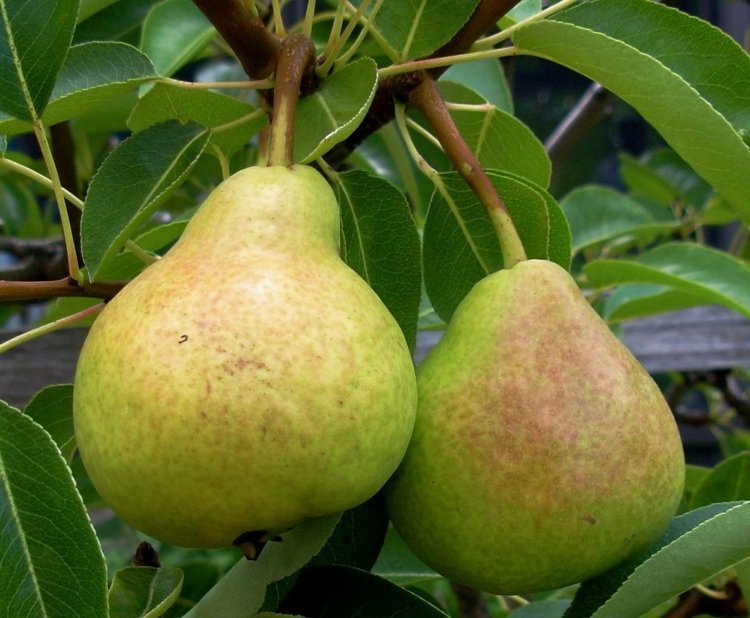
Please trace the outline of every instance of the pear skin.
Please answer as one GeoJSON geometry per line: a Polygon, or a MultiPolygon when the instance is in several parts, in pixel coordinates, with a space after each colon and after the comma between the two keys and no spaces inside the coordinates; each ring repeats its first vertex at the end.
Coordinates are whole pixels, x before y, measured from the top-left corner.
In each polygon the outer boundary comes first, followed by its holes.
{"type": "Polygon", "coordinates": [[[315,170],[306,166],[249,168],[232,175],[209,195],[171,251],[133,280],[101,311],[86,340],[77,366],[74,394],[74,424],[81,457],[93,483],[105,502],[127,522],[147,534],[171,544],[190,547],[226,547],[246,533],[278,533],[307,518],[343,511],[363,502],[377,492],[399,464],[409,442],[416,410],[416,383],[411,356],[399,326],[369,286],[338,257],[339,210],[331,188],[315,170]]]}
{"type": "Polygon", "coordinates": [[[530,260],[490,275],[475,285],[457,309],[443,337],[418,369],[418,413],[412,441],[402,464],[386,488],[386,500],[394,526],[415,554],[430,567],[457,582],[495,594],[521,594],[557,588],[597,576],[652,543],[666,526],[678,507],[684,484],[684,455],[674,417],[655,382],[587,302],[566,270],[548,261],[530,260]]]}

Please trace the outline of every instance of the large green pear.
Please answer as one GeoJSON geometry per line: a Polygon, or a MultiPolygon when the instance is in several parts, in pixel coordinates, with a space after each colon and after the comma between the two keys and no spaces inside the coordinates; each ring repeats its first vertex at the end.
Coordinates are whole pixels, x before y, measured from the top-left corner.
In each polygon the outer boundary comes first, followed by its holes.
{"type": "Polygon", "coordinates": [[[598,575],[654,541],[674,514],[681,497],[684,478],[684,460],[680,437],[668,405],[649,375],[589,305],[568,273],[550,261],[530,260],[492,274],[475,285],[457,309],[443,337],[418,369],[418,413],[412,441],[400,468],[386,488],[387,505],[396,528],[416,555],[432,568],[455,581],[495,594],[519,594],[562,587],[598,575]]]}
{"type": "Polygon", "coordinates": [[[416,411],[416,383],[412,359],[399,326],[372,289],[338,257],[339,209],[331,188],[314,169],[303,166],[250,167],[229,177],[210,194],[173,248],[125,287],[98,316],[84,344],[77,367],[74,394],[74,418],[77,441],[86,470],[103,500],[129,524],[165,542],[187,547],[225,547],[246,533],[280,532],[305,519],[351,508],[375,494],[397,467],[408,445],[416,411]]]}

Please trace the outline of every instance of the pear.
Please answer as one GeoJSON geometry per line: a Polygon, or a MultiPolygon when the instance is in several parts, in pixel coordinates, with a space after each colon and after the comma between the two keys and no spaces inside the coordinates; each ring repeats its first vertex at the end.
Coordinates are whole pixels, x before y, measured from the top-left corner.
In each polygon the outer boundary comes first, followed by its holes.
{"type": "Polygon", "coordinates": [[[318,172],[307,166],[250,167],[229,177],[209,195],[172,249],[127,285],[99,315],[87,337],[77,365],[73,403],[76,438],[85,468],[101,497],[124,520],[148,535],[174,545],[205,548],[226,546],[244,538],[270,537],[308,518],[338,512],[360,504],[377,492],[397,467],[408,445],[416,411],[416,383],[411,355],[398,324],[372,290],[338,255],[339,209],[333,192],[318,172]]]}
{"type": "Polygon", "coordinates": [[[386,501],[394,526],[418,558],[443,575],[459,583],[495,594],[520,594],[557,588],[597,576],[652,543],[668,524],[680,501],[684,479],[684,459],[681,442],[671,411],[650,376],[589,305],[566,270],[548,261],[529,260],[488,276],[475,285],[457,309],[441,340],[417,369],[418,413],[412,441],[402,464],[385,489],[386,501]]]}

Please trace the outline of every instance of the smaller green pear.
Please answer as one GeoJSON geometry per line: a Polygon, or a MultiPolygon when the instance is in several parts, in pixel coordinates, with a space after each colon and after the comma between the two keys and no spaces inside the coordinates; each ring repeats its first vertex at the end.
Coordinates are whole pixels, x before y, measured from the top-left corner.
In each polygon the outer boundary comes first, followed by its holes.
{"type": "Polygon", "coordinates": [[[414,433],[405,459],[385,489],[388,507],[394,526],[415,554],[431,568],[459,583],[495,594],[520,594],[558,588],[599,575],[653,542],[674,515],[683,492],[684,454],[673,416],[656,383],[590,306],[567,271],[548,261],[530,260],[490,275],[475,285],[457,309],[443,337],[418,369],[418,412],[414,433]]]}

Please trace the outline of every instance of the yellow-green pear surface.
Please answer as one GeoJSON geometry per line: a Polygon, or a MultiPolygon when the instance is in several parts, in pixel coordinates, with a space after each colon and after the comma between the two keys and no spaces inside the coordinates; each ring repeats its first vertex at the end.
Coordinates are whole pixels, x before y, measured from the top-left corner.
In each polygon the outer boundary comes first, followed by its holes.
{"type": "Polygon", "coordinates": [[[84,465],[103,500],[129,524],[165,542],[188,547],[225,547],[245,533],[280,532],[305,519],[344,510],[361,503],[377,492],[400,463],[412,431],[416,408],[416,382],[410,354],[399,326],[369,286],[338,257],[339,209],[331,188],[314,169],[303,166],[251,167],[231,176],[212,192],[191,221],[175,247],[126,286],[100,314],[87,337],[77,367],[74,395],[75,431],[84,465]]]}
{"type": "Polygon", "coordinates": [[[396,529],[420,560],[454,581],[496,594],[518,594],[557,588],[597,576],[651,543],[665,528],[680,502],[684,478],[684,461],[681,441],[670,409],[650,376],[589,305],[568,273],[550,261],[530,260],[490,275],[475,285],[457,309],[443,337],[418,369],[418,412],[413,437],[403,463],[385,489],[388,508],[396,529]]]}

